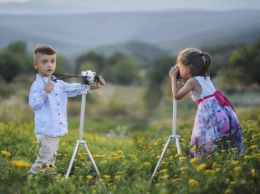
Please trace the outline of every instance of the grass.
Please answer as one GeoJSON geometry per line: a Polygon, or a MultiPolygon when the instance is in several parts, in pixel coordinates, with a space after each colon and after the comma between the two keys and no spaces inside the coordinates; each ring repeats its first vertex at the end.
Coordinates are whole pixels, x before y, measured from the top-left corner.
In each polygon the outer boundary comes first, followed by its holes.
{"type": "Polygon", "coordinates": [[[152,194],[183,193],[223,193],[227,194],[238,193],[259,193],[260,189],[258,182],[260,181],[260,135],[259,130],[260,124],[258,92],[237,93],[229,94],[228,98],[233,102],[243,129],[245,148],[245,153],[241,155],[236,155],[236,150],[231,148],[226,151],[220,150],[205,160],[188,160],[189,144],[193,120],[196,110],[196,105],[187,98],[177,102],[177,132],[181,137],[182,155],[177,154],[175,143],[171,143],[151,185],[150,184],[151,176],[153,172],[172,129],[172,98],[167,93],[157,108],[148,115],[142,104],[142,94],[144,89],[140,87],[130,88],[109,85],[105,90],[97,91],[87,98],[84,132],[84,138],[101,174],[98,176],[92,166],[88,156],[84,149],[80,147],[70,176],[67,180],[65,176],[78,136],[79,117],[81,97],[70,99],[68,106],[69,134],[61,138],[56,165],[58,169],[58,175],[42,174],[35,176],[27,174],[28,170],[36,158],[38,147],[34,135],[33,112],[28,105],[28,83],[16,83],[16,85],[3,86],[0,90],[1,95],[0,114],[1,121],[0,126],[0,193],[106,193],[148,193],[152,194]]]}

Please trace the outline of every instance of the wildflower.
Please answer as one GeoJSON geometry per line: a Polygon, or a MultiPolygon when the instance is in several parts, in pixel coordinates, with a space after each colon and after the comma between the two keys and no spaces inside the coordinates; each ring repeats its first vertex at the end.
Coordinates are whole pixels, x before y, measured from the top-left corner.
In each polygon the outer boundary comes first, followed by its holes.
{"type": "Polygon", "coordinates": [[[207,160],[211,158],[212,156],[213,155],[208,155],[206,158],[207,160]]]}
{"type": "Polygon", "coordinates": [[[200,147],[202,147],[206,144],[204,142],[200,144],[200,147]]]}
{"type": "Polygon", "coordinates": [[[193,185],[198,183],[199,182],[195,179],[189,179],[188,182],[188,184],[193,185]]]}
{"type": "Polygon", "coordinates": [[[181,167],[180,169],[181,171],[185,171],[189,168],[185,167],[181,167]]]}
{"type": "Polygon", "coordinates": [[[179,153],[175,155],[175,159],[176,158],[181,156],[181,153],[179,153]]]}
{"type": "Polygon", "coordinates": [[[166,173],[167,171],[167,169],[164,169],[160,170],[160,173],[166,173]]]}
{"type": "Polygon", "coordinates": [[[225,194],[232,194],[232,191],[229,189],[228,188],[225,192],[225,194]]]}
{"type": "Polygon", "coordinates": [[[210,174],[212,171],[213,170],[205,170],[205,174],[210,174]]]}
{"type": "Polygon", "coordinates": [[[196,164],[198,162],[198,158],[192,158],[190,161],[191,164],[196,164]]]}
{"type": "Polygon", "coordinates": [[[254,177],[256,176],[256,172],[254,168],[252,168],[251,171],[251,176],[254,177]]]}
{"type": "Polygon", "coordinates": [[[178,182],[180,180],[177,178],[175,179],[173,179],[172,182],[178,182]]]}
{"type": "Polygon", "coordinates": [[[235,181],[231,181],[230,183],[231,185],[235,185],[237,183],[235,181]]]}
{"type": "Polygon", "coordinates": [[[234,161],[233,159],[232,164],[235,165],[239,164],[239,161],[234,161]]]}
{"type": "Polygon", "coordinates": [[[203,170],[207,167],[207,164],[205,163],[201,163],[203,164],[200,164],[197,168],[198,171],[203,170]]]}
{"type": "Polygon", "coordinates": [[[233,152],[237,152],[238,149],[236,148],[231,148],[232,153],[233,152]]]}
{"type": "Polygon", "coordinates": [[[222,140],[222,138],[219,138],[215,141],[218,142],[222,140]]]}
{"type": "Polygon", "coordinates": [[[104,180],[105,179],[109,179],[110,177],[110,175],[103,175],[104,180]]]}
{"type": "Polygon", "coordinates": [[[116,175],[115,177],[114,175],[114,179],[120,179],[122,177],[120,175],[116,175]]]}
{"type": "Polygon", "coordinates": [[[85,177],[89,180],[93,179],[93,176],[89,175],[88,175],[85,177]]]}
{"type": "Polygon", "coordinates": [[[108,188],[109,187],[113,185],[113,183],[107,183],[108,188]]]}
{"type": "Polygon", "coordinates": [[[256,149],[257,147],[257,145],[254,145],[250,146],[250,149],[256,149]]]}
{"type": "Polygon", "coordinates": [[[118,154],[124,154],[122,150],[120,150],[119,149],[118,154]]]}
{"type": "Polygon", "coordinates": [[[193,145],[191,149],[193,151],[197,149],[196,145],[193,145]]]}
{"type": "Polygon", "coordinates": [[[152,164],[149,162],[145,162],[144,165],[146,166],[150,166],[152,164]]]}
{"type": "Polygon", "coordinates": [[[241,171],[241,167],[239,166],[237,167],[236,167],[233,169],[237,172],[241,171]]]}
{"type": "Polygon", "coordinates": [[[20,168],[25,167],[30,167],[30,164],[28,162],[21,160],[15,160],[11,162],[13,163],[12,164],[20,168]]]}
{"type": "Polygon", "coordinates": [[[4,150],[2,152],[1,150],[1,154],[8,157],[12,155],[8,152],[4,150]]]}
{"type": "Polygon", "coordinates": [[[164,175],[160,178],[164,179],[168,179],[170,176],[167,174],[164,175]]]}
{"type": "Polygon", "coordinates": [[[226,153],[226,150],[221,150],[221,153],[226,153]]]}

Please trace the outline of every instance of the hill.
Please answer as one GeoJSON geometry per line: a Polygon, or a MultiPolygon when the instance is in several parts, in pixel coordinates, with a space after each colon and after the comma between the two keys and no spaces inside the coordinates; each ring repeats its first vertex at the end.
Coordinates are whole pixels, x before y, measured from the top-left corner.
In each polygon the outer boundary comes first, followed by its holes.
{"type": "MultiPolygon", "coordinates": [[[[245,10],[216,12],[210,11],[193,11],[186,10],[182,11],[135,12],[96,13],[62,14],[9,14],[0,14],[0,47],[2,48],[12,41],[17,40],[27,41],[29,49],[33,49],[36,44],[41,43],[53,45],[60,53],[72,58],[84,52],[95,49],[99,50],[102,46],[102,52],[109,53],[112,45],[119,44],[117,50],[129,50],[129,44],[124,45],[125,42],[142,42],[151,46],[154,45],[161,50],[171,54],[176,54],[177,51],[185,47],[203,47],[211,45],[246,42],[260,38],[260,11],[245,10]]],[[[146,48],[142,47],[140,54],[146,48]]]]}

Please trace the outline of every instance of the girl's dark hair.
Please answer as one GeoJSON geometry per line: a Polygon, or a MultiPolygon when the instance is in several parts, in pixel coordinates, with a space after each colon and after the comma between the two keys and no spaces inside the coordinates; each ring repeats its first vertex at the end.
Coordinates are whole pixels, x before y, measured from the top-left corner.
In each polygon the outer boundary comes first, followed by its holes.
{"type": "Polygon", "coordinates": [[[199,49],[193,48],[186,48],[178,53],[177,58],[177,62],[178,64],[182,64],[186,66],[189,66],[191,69],[192,76],[203,76],[205,77],[209,75],[209,70],[211,63],[212,60],[210,55],[208,53],[200,51],[199,49]]]}
{"type": "Polygon", "coordinates": [[[50,46],[48,45],[37,45],[34,50],[34,55],[39,54],[52,55],[56,53],[56,50],[50,46]]]}

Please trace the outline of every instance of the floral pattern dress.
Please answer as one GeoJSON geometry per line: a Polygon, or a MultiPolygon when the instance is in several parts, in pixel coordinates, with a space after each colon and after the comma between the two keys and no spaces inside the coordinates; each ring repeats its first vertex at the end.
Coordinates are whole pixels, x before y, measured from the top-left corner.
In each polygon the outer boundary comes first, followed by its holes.
{"type": "MultiPolygon", "coordinates": [[[[242,132],[241,126],[235,113],[231,106],[225,106],[221,105],[219,101],[213,96],[201,101],[198,107],[195,117],[194,125],[191,138],[190,153],[190,158],[203,156],[204,155],[211,154],[217,150],[226,150],[230,148],[237,148],[237,152],[240,154],[244,152],[244,148],[242,132]]],[[[196,78],[202,87],[202,94],[198,95],[195,91],[192,91],[192,94],[195,101],[202,98],[202,99],[211,94],[210,92],[214,91],[215,89],[209,77],[205,78],[200,76],[194,78],[196,78]],[[208,92],[203,92],[204,90],[208,92]]]]}

